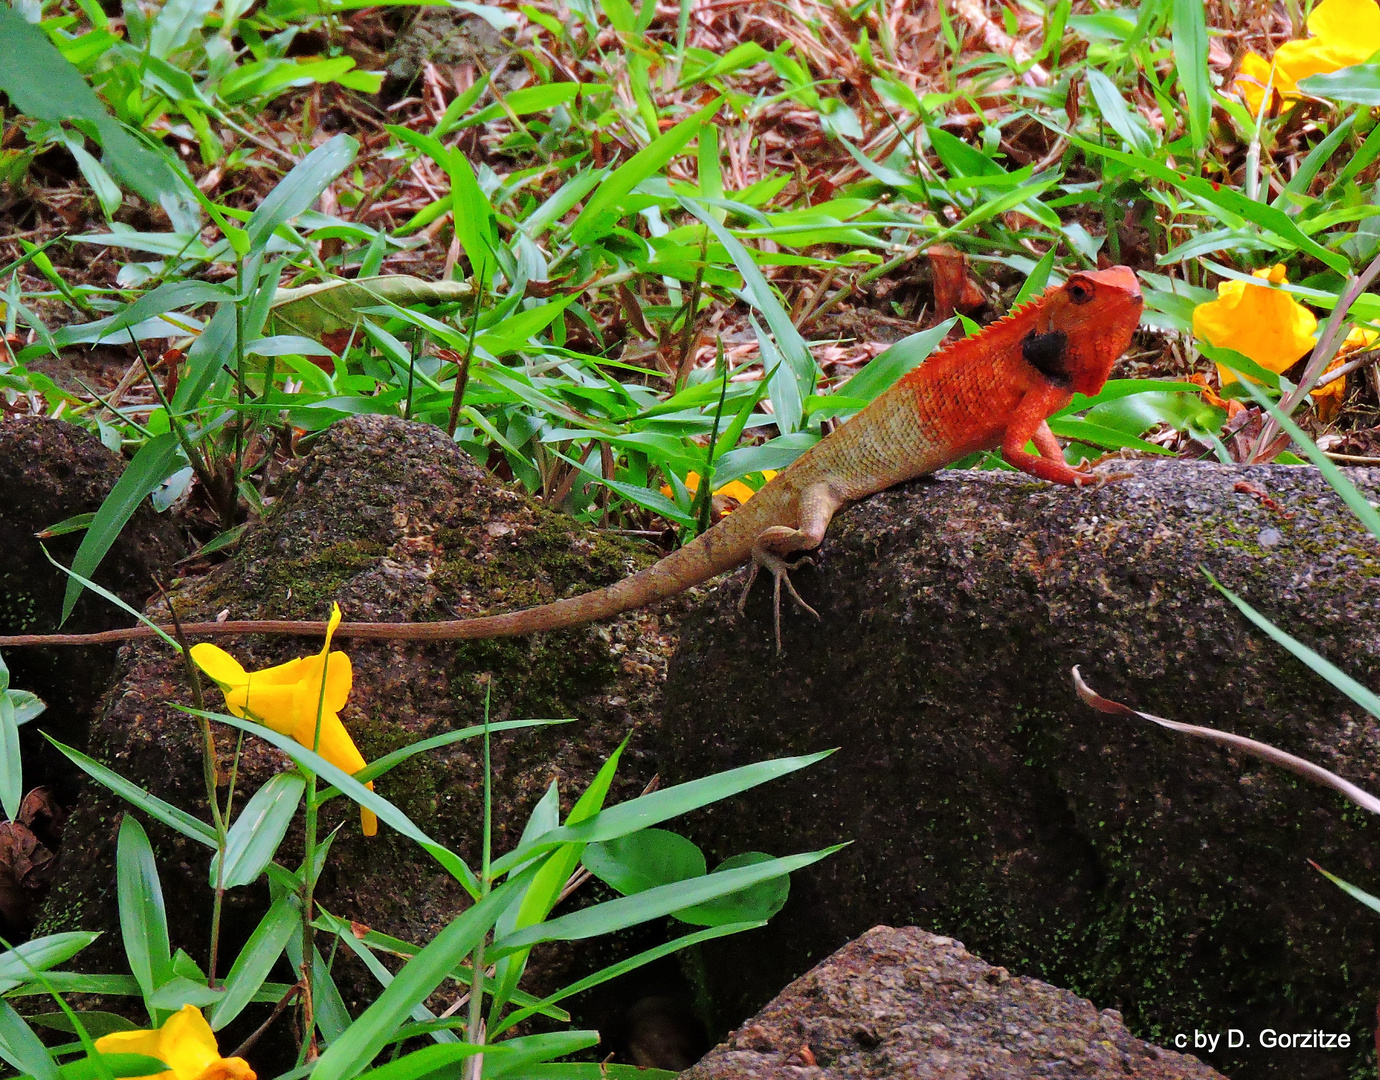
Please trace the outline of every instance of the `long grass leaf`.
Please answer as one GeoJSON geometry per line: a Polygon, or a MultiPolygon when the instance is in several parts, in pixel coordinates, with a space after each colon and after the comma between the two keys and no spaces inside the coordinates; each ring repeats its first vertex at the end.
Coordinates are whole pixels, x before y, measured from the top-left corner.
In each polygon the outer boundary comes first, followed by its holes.
{"type": "Polygon", "coordinates": [[[172,964],[166,912],[155,857],[145,832],[134,815],[126,814],[122,820],[117,842],[116,865],[120,923],[127,960],[146,1000],[152,997],[156,989],[172,975],[172,964]]]}
{"type": "Polygon", "coordinates": [[[702,127],[718,112],[722,99],[717,97],[706,106],[663,133],[613,172],[592,195],[571,227],[571,238],[578,244],[587,244],[606,232],[611,222],[624,214],[622,202],[633,189],[661,169],[693,139],[702,127]]]}
{"type": "Polygon", "coordinates": [[[44,732],[48,741],[90,777],[154,818],[183,835],[215,849],[218,843],[215,831],[212,826],[148,792],[79,751],[60,742],[44,732]]]}
{"type": "MultiPolygon", "coordinates": [[[[136,454],[97,511],[73,559],[72,572],[87,578],[92,577],[103,559],[138,506],[155,488],[185,464],[177,436],[171,432],[148,441],[136,454]]],[[[71,576],[67,583],[60,623],[70,616],[83,589],[82,582],[71,576]]]]}
{"type": "Polygon", "coordinates": [[[42,1040],[8,1002],[0,1000],[0,1056],[20,1073],[29,1075],[36,1080],[59,1080],[59,1072],[56,1064],[42,1040]]]}
{"type": "Polygon", "coordinates": [[[262,201],[251,216],[245,228],[250,248],[265,246],[269,237],[278,227],[309,209],[331,183],[340,176],[354,158],[359,144],[347,134],[340,133],[315,149],[286,175],[262,201]]]}
{"type": "Polygon", "coordinates": [[[1380,720],[1380,696],[1347,675],[1331,662],[1276,626],[1248,603],[1218,581],[1211,573],[1204,571],[1211,583],[1239,609],[1249,620],[1313,671],[1375,717],[1380,720]]]}
{"type": "Polygon", "coordinates": [[[541,851],[565,843],[585,843],[609,840],[662,822],[807,767],[831,755],[833,750],[813,754],[762,761],[650,793],[606,809],[587,821],[549,831],[531,843],[522,845],[494,862],[494,875],[504,873],[541,851]]]}
{"type": "Polygon", "coordinates": [[[835,845],[817,851],[772,859],[748,866],[718,872],[653,888],[633,895],[606,902],[526,928],[494,941],[488,956],[548,941],[579,940],[611,933],[748,888],[761,882],[777,878],[808,866],[847,846],[835,845]]]}
{"type": "Polygon", "coordinates": [[[1175,60],[1175,71],[1187,102],[1190,137],[1195,151],[1201,154],[1207,142],[1212,101],[1212,87],[1208,65],[1209,46],[1205,4],[1198,0],[1174,0],[1171,12],[1171,37],[1175,60]]]}
{"type": "Polygon", "coordinates": [[[1061,132],[1073,144],[1087,153],[1109,158],[1133,167],[1181,191],[1249,221],[1273,233],[1286,243],[1313,256],[1340,274],[1349,274],[1351,267],[1346,257],[1323,246],[1303,232],[1283,210],[1251,199],[1226,185],[1216,184],[1200,177],[1181,173],[1146,155],[1118,150],[1061,132]]]}
{"type": "Polygon", "coordinates": [[[271,972],[295,931],[301,929],[301,911],[295,897],[288,895],[277,899],[265,914],[237,956],[224,982],[224,993],[212,1008],[208,1019],[213,1030],[219,1030],[229,1023],[250,1003],[271,972]]]}
{"type": "Polygon", "coordinates": [[[1261,390],[1248,381],[1242,380],[1244,386],[1259,406],[1272,417],[1319,470],[1328,482],[1372,535],[1380,540],[1380,513],[1324,452],[1319,449],[1303,430],[1271,402],[1261,390]]]}
{"type": "Polygon", "coordinates": [[[479,892],[477,878],[460,857],[422,831],[400,810],[338,767],[293,739],[254,722],[225,714],[197,710],[179,706],[180,711],[231,726],[257,736],[286,754],[297,764],[324,778],[352,800],[372,811],[384,822],[425,849],[475,897],[479,892]]]}
{"type": "Polygon", "coordinates": [[[529,882],[530,872],[511,879],[484,897],[451,922],[401,970],[379,996],[322,1055],[312,1073],[314,1080],[347,1080],[366,1068],[378,1052],[390,1041],[397,1026],[447,978],[459,962],[485,937],[498,915],[529,882]]]}

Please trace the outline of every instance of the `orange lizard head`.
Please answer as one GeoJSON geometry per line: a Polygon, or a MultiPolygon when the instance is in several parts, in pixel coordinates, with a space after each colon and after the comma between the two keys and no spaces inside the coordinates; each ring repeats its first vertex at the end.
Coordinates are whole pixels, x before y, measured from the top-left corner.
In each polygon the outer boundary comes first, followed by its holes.
{"type": "Polygon", "coordinates": [[[1037,323],[1024,340],[1023,355],[1041,375],[1057,386],[1091,396],[1100,391],[1114,363],[1128,347],[1139,320],[1143,301],[1135,274],[1128,266],[1115,266],[1106,270],[1075,273],[1061,286],[1044,294],[1034,306],[1037,323]]]}

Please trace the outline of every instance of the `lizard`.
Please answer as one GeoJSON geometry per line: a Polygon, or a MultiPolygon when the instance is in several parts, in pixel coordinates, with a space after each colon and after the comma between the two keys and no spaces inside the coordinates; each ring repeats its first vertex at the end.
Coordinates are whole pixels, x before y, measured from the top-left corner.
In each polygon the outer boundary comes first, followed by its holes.
{"type": "MultiPolygon", "coordinates": [[[[806,557],[821,544],[832,517],[841,507],[907,480],[933,472],[974,452],[998,449],[1011,466],[1042,481],[1073,486],[1100,485],[1113,478],[1067,464],[1047,420],[1079,394],[1098,394],[1138,325],[1143,300],[1132,269],[1116,265],[1106,270],[1079,272],[975,334],[952,343],[911,370],[774,477],[758,493],[701,535],[646,569],[595,591],[515,612],[432,622],[358,622],[339,625],[337,637],[438,641],[521,635],[582,625],[669,598],[752,559],[740,610],[760,569],[773,575],[777,646],[780,650],[780,602],[783,583],[796,603],[813,613],[788,580],[792,556],[806,557]]],[[[326,622],[287,620],[231,620],[180,626],[187,637],[251,634],[324,635],[326,622]]],[[[141,626],[84,634],[46,634],[0,637],[0,645],[100,644],[153,636],[153,628],[141,626]]]]}

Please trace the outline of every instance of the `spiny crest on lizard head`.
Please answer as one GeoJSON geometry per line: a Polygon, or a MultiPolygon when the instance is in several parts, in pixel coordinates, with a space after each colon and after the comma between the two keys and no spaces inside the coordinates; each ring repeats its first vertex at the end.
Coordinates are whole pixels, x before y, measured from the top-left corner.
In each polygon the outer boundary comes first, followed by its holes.
{"type": "Polygon", "coordinates": [[[952,343],[943,352],[988,353],[993,361],[1019,347],[1021,358],[1052,385],[1091,396],[1099,392],[1116,360],[1126,349],[1137,326],[1143,301],[1135,274],[1128,266],[1115,266],[1106,270],[1079,272],[985,327],[981,334],[952,343]]]}

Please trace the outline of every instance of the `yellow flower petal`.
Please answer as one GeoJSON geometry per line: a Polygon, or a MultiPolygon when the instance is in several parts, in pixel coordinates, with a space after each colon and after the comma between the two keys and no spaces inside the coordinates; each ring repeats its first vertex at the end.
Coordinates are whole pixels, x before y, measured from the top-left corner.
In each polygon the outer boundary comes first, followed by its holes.
{"type": "Polygon", "coordinates": [[[1380,7],[1372,0],[1325,0],[1309,14],[1307,25],[1312,34],[1328,43],[1344,55],[1351,57],[1344,66],[1363,62],[1380,48],[1380,7]]]}
{"type": "MultiPolygon", "coordinates": [[[[1193,315],[1193,333],[1215,346],[1232,349],[1245,355],[1270,371],[1282,373],[1313,347],[1317,324],[1315,316],[1283,290],[1232,280],[1218,284],[1218,300],[1196,306],[1193,315]]],[[[1280,285],[1285,281],[1283,265],[1279,264],[1267,270],[1257,271],[1255,276],[1280,285]]],[[[1235,381],[1235,375],[1218,364],[1222,385],[1235,381]]]]}
{"type": "Polygon", "coordinates": [[[167,1020],[160,1030],[160,1056],[179,1080],[194,1080],[219,1056],[215,1036],[200,1011],[191,1005],[186,1005],[167,1020]]]}
{"type": "MultiPolygon", "coordinates": [[[[347,773],[353,774],[364,768],[366,763],[343,724],[335,713],[323,715],[321,724],[319,752],[321,756],[347,773]]],[[[377,819],[373,812],[361,807],[362,832],[367,836],[375,835],[377,828],[377,819]]],[[[308,742],[314,731],[307,731],[307,741],[299,737],[298,742],[308,742]]],[[[372,781],[366,784],[367,789],[374,790],[372,781]]]]}
{"type": "Polygon", "coordinates": [[[253,1069],[241,1058],[221,1058],[214,1035],[200,1011],[191,1005],[186,1005],[157,1029],[119,1032],[96,1039],[95,1048],[102,1053],[139,1053],[160,1059],[170,1067],[168,1071],[138,1080],[257,1080],[253,1069]]]}
{"type": "Polygon", "coordinates": [[[1272,75],[1272,63],[1254,52],[1246,54],[1232,88],[1243,98],[1253,118],[1259,115],[1262,100],[1267,86],[1285,98],[1297,97],[1297,83],[1284,68],[1275,67],[1272,75]]]}
{"type": "MultiPolygon", "coordinates": [[[[190,651],[194,660],[219,685],[225,697],[227,709],[234,715],[252,718],[310,748],[316,745],[325,759],[352,774],[366,765],[337,714],[345,707],[352,688],[352,664],[346,652],[330,650],[331,640],[343,617],[337,603],[333,606],[322,651],[256,672],[246,672],[238,662],[216,646],[199,644],[190,651]],[[319,714],[320,718],[319,745],[317,733],[319,714]]],[[[375,814],[360,808],[365,835],[374,835],[378,829],[375,814]]]]}
{"type": "Polygon", "coordinates": [[[751,498],[756,493],[753,489],[738,479],[716,490],[716,494],[732,498],[741,504],[751,498]]]}
{"type": "Polygon", "coordinates": [[[240,663],[223,650],[211,643],[202,642],[191,646],[190,656],[207,675],[221,687],[240,685],[247,681],[247,674],[240,663]]]}
{"type": "MultiPolygon", "coordinates": [[[[150,1030],[135,1030],[115,1032],[101,1037],[94,1041],[96,1049],[103,1053],[137,1054],[161,1059],[160,1046],[161,1032],[159,1028],[150,1030]]],[[[156,1074],[169,1076],[172,1074],[156,1074]]]]}
{"type": "Polygon", "coordinates": [[[298,724],[299,714],[299,686],[295,683],[285,685],[275,684],[259,678],[262,673],[252,673],[245,685],[226,692],[227,706],[238,715],[246,715],[282,734],[292,734],[298,724]]]}
{"type": "Polygon", "coordinates": [[[1332,72],[1359,62],[1364,59],[1364,54],[1358,58],[1354,49],[1342,44],[1316,37],[1287,42],[1277,49],[1274,57],[1277,73],[1283,72],[1296,88],[1298,82],[1312,75],[1332,72]]]}
{"type": "Polygon", "coordinates": [[[1380,9],[1374,0],[1324,0],[1309,15],[1308,25],[1313,37],[1283,43],[1273,56],[1274,76],[1270,78],[1270,63],[1252,52],[1244,58],[1234,88],[1243,98],[1253,113],[1258,112],[1266,84],[1270,83],[1285,99],[1299,97],[1297,82],[1312,75],[1331,72],[1364,62],[1380,49],[1380,9]]]}
{"type": "Polygon", "coordinates": [[[199,1076],[196,1080],[257,1080],[256,1074],[244,1059],[237,1057],[227,1058],[219,1058],[208,1066],[199,1076]]]}

